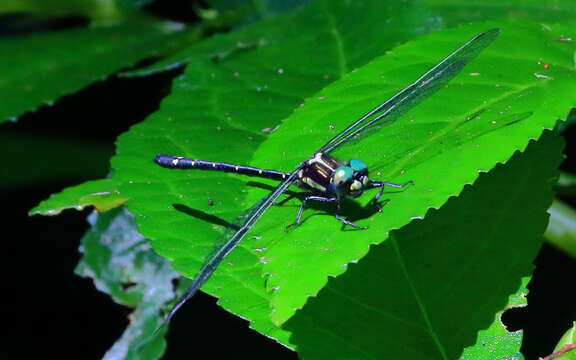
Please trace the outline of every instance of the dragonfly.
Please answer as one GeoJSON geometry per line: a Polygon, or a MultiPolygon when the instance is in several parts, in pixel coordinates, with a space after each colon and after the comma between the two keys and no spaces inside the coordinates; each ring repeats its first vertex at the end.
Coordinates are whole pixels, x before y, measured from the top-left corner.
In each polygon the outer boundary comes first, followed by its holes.
{"type": "Polygon", "coordinates": [[[371,134],[380,128],[391,124],[411,109],[443,87],[461,71],[465,65],[475,58],[497,38],[500,29],[492,29],[477,35],[462,45],[422,75],[416,80],[342,130],[291,172],[263,169],[220,162],[198,160],[180,156],[158,155],[153,159],[156,164],[169,169],[190,169],[225,172],[276,180],[281,182],[274,190],[245,213],[231,235],[208,257],[191,284],[164,318],[164,324],[168,323],[181,306],[190,299],[211,276],[223,260],[239,243],[262,216],[289,187],[294,185],[309,192],[300,205],[294,225],[300,225],[303,212],[308,202],[334,203],[336,208],[334,215],[336,219],[346,225],[359,229],[366,229],[347,220],[341,216],[342,199],[346,197],[357,198],[366,190],[379,189],[372,200],[380,211],[378,200],[386,187],[403,188],[413,182],[398,184],[382,181],[376,181],[369,178],[367,166],[359,160],[340,161],[329,154],[346,144],[359,139],[361,135],[371,134]]]}

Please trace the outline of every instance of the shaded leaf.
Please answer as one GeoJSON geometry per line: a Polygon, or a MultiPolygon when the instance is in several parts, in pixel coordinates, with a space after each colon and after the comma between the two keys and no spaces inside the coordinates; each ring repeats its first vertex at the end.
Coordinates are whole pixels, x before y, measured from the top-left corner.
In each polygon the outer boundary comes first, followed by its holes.
{"type": "Polygon", "coordinates": [[[240,25],[250,23],[261,20],[270,18],[276,15],[290,11],[309,2],[311,0],[254,0],[207,0],[208,5],[210,5],[212,11],[216,11],[216,16],[222,20],[219,21],[234,25],[240,25]]]}
{"type": "Polygon", "coordinates": [[[550,215],[550,220],[545,235],[549,243],[573,257],[576,257],[576,211],[570,206],[559,200],[555,200],[548,211],[550,215]]]}
{"type": "Polygon", "coordinates": [[[103,179],[85,182],[79,185],[67,188],[60,193],[51,195],[49,199],[43,201],[29,212],[29,215],[48,215],[52,216],[60,214],[64,209],[71,209],[82,210],[88,206],[92,206],[99,212],[104,212],[122,205],[128,200],[119,193],[116,185],[112,179],[103,179]]]}
{"type": "Polygon", "coordinates": [[[36,185],[41,183],[75,181],[79,178],[89,179],[101,176],[109,171],[108,162],[112,152],[111,145],[88,139],[76,139],[68,137],[33,134],[7,130],[6,126],[0,134],[0,142],[3,151],[0,160],[4,168],[9,170],[2,173],[0,180],[0,188],[22,188],[36,185]]]}
{"type": "Polygon", "coordinates": [[[63,16],[73,14],[89,15],[97,11],[100,6],[108,1],[88,0],[81,1],[73,0],[53,0],[49,1],[37,0],[3,0],[0,4],[0,13],[38,13],[45,16],[63,16]]]}
{"type": "Polygon", "coordinates": [[[144,59],[154,56],[159,56],[173,47],[180,37],[186,35],[179,27],[168,23],[155,23],[141,24],[126,24],[105,28],[82,28],[36,35],[0,38],[0,53],[5,55],[0,58],[0,91],[3,95],[3,100],[0,106],[0,123],[9,119],[14,120],[26,111],[32,111],[44,104],[50,104],[63,95],[74,92],[93,82],[102,80],[119,69],[131,66],[144,59]]]}
{"type": "Polygon", "coordinates": [[[576,174],[573,174],[565,172],[561,172],[559,180],[557,186],[557,193],[562,196],[569,198],[576,197],[576,174]]]}
{"type": "Polygon", "coordinates": [[[135,308],[130,317],[130,324],[121,337],[105,355],[103,359],[159,359],[163,353],[166,345],[162,336],[167,328],[162,329],[158,334],[154,334],[162,319],[161,309],[175,297],[171,282],[180,276],[170,268],[168,261],[157,255],[151,250],[148,240],[136,232],[132,216],[122,207],[100,215],[93,214],[90,219],[93,228],[82,239],[81,252],[84,254],[76,269],[77,274],[84,277],[92,278],[97,289],[111,296],[118,303],[135,308]]]}
{"type": "Polygon", "coordinates": [[[553,198],[552,187],[558,175],[557,168],[561,161],[562,139],[549,131],[537,142],[532,142],[524,153],[517,152],[506,165],[499,164],[490,173],[481,175],[473,186],[467,185],[458,198],[451,198],[440,210],[430,210],[425,219],[415,221],[390,235],[386,242],[372,247],[367,256],[358,263],[349,265],[345,273],[329,280],[326,286],[286,323],[285,327],[293,333],[291,340],[297,347],[302,358],[325,359],[341,358],[370,359],[458,359],[466,346],[465,359],[494,359],[496,354],[516,356],[520,345],[517,336],[506,336],[503,326],[494,327],[494,316],[508,305],[524,301],[507,297],[523,288],[522,279],[533,271],[532,262],[542,243],[542,237],[548,218],[546,211],[553,198]],[[488,329],[477,338],[479,330],[488,329]]]}
{"type": "Polygon", "coordinates": [[[520,348],[522,343],[523,331],[508,331],[502,321],[502,316],[503,312],[512,308],[518,308],[527,306],[527,299],[528,291],[526,287],[530,278],[524,277],[521,285],[517,292],[509,297],[508,302],[505,308],[497,313],[493,322],[487,329],[479,331],[475,344],[466,348],[460,359],[463,360],[481,360],[500,359],[523,360],[524,356],[520,352],[520,348]]]}
{"type": "Polygon", "coordinates": [[[119,8],[124,9],[122,8],[129,9],[139,9],[147,5],[156,1],[158,0],[115,0],[116,5],[117,4],[119,8]]]}
{"type": "MultiPolygon", "coordinates": [[[[257,65],[266,71],[275,71],[290,64],[292,73],[285,77],[297,76],[299,81],[315,81],[307,87],[321,88],[319,84],[327,84],[347,72],[364,64],[375,56],[383,54],[395,45],[440,28],[441,24],[427,12],[411,2],[407,3],[387,3],[379,1],[353,2],[341,0],[314,0],[308,5],[288,14],[280,15],[258,23],[245,26],[238,30],[225,35],[217,34],[198,45],[169,57],[148,67],[128,72],[129,76],[145,74],[173,68],[192,61],[202,59],[231,64],[244,58],[256,57],[252,66],[257,65]],[[316,79],[316,74],[324,69],[323,79],[316,79]],[[270,48],[280,48],[284,51],[271,52],[270,48]],[[357,41],[360,33],[363,41],[357,41]]],[[[251,77],[257,76],[264,81],[271,81],[273,73],[251,74],[251,77]]],[[[250,89],[259,86],[266,92],[267,83],[246,85],[250,89]]]]}

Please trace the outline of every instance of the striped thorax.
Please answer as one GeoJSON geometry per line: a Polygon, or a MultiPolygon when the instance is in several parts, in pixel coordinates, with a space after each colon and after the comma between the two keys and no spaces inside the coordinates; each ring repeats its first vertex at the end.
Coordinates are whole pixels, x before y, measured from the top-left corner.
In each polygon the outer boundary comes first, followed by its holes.
{"type": "Polygon", "coordinates": [[[341,162],[334,158],[324,153],[318,152],[310,159],[305,164],[298,174],[298,186],[307,189],[331,195],[346,195],[354,198],[360,196],[365,188],[369,183],[368,172],[367,167],[360,160],[352,160],[346,163],[341,162]]]}

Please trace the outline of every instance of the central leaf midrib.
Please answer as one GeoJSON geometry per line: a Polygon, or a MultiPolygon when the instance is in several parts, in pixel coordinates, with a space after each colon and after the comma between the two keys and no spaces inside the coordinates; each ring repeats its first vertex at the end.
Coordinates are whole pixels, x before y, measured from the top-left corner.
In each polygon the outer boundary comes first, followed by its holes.
{"type": "Polygon", "coordinates": [[[341,38],[341,34],[336,25],[336,20],[333,13],[327,11],[327,17],[329,25],[333,30],[328,32],[333,35],[333,37],[336,47],[337,56],[336,56],[339,69],[339,78],[341,78],[345,75],[350,71],[347,64],[344,47],[341,38]]]}
{"type": "Polygon", "coordinates": [[[425,324],[425,328],[436,346],[443,359],[448,359],[446,352],[436,333],[433,328],[426,309],[407,270],[399,249],[395,236],[392,233],[387,240],[391,243],[391,246],[395,253],[400,267],[401,273],[403,274],[417,304],[425,324]]]}

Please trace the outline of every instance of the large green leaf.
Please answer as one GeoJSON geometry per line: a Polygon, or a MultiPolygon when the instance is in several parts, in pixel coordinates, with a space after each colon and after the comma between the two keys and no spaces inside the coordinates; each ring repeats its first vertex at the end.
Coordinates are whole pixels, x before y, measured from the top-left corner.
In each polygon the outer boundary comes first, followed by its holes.
{"type": "Polygon", "coordinates": [[[172,23],[125,24],[104,28],[83,28],[35,35],[0,38],[0,81],[0,92],[3,96],[0,106],[0,122],[16,118],[25,112],[34,110],[43,104],[51,104],[59,97],[76,91],[93,82],[102,80],[112,73],[122,68],[129,67],[146,58],[161,55],[179,43],[179,39],[187,34],[172,23]]]}
{"type": "MultiPolygon", "coordinates": [[[[414,36],[415,31],[422,32],[426,28],[414,26],[422,20],[419,11],[412,11],[403,4],[376,2],[365,3],[341,1],[334,2],[318,1],[296,13],[278,17],[273,21],[251,25],[229,35],[215,37],[190,50],[190,62],[184,75],[175,80],[172,95],[166,98],[158,112],[119,138],[117,155],[112,162],[121,193],[131,198],[128,207],[135,216],[141,232],[151,239],[157,252],[173,260],[173,266],[192,278],[228,222],[233,220],[246,207],[241,202],[246,190],[246,179],[215,173],[182,173],[161,169],[151,162],[157,153],[171,153],[211,160],[247,163],[256,149],[267,137],[267,129],[273,129],[308,97],[324,86],[386,51],[399,41],[414,36]],[[358,34],[362,34],[363,44],[358,44],[358,34]]],[[[269,321],[269,297],[261,277],[258,246],[239,247],[226,261],[226,271],[220,273],[203,289],[222,298],[220,304],[229,310],[250,320],[254,328],[287,344],[287,335],[269,321]]],[[[275,152],[269,156],[281,158],[282,154],[275,152]]]]}
{"type": "MultiPolygon", "coordinates": [[[[275,290],[272,301],[273,320],[279,324],[285,321],[326,283],[328,276],[336,276],[344,272],[348,263],[359,260],[368,252],[370,245],[384,241],[390,230],[400,228],[415,218],[423,218],[428,208],[440,208],[449,197],[457,195],[466,183],[474,183],[480,171],[490,171],[498,162],[506,162],[516,150],[524,150],[529,139],[538,138],[544,129],[553,127],[557,119],[562,118],[575,103],[576,82],[573,62],[574,43],[558,41],[560,37],[570,33],[570,29],[558,27],[553,30],[536,25],[520,24],[502,25],[502,35],[480,57],[466,68],[448,87],[420,105],[401,120],[354,146],[347,147],[337,153],[343,159],[358,158],[366,161],[375,178],[400,183],[412,179],[416,185],[403,191],[386,194],[390,200],[381,214],[352,210],[347,215],[361,225],[370,225],[369,231],[339,231],[340,224],[328,216],[310,216],[312,210],[305,213],[304,224],[289,234],[282,229],[292,221],[297,203],[271,209],[252,233],[264,239],[259,242],[246,241],[244,245],[268,249],[263,255],[268,290],[275,290]]],[[[288,170],[296,166],[338,131],[418,76],[472,35],[496,25],[484,24],[434,34],[428,38],[399,47],[387,56],[379,58],[311,98],[259,148],[251,164],[258,167],[288,170]]],[[[265,195],[266,190],[252,190],[244,207],[265,195]]],[[[370,200],[370,196],[363,196],[364,205],[370,200]]]]}
{"type": "MultiPolygon", "coordinates": [[[[372,244],[382,242],[390,230],[401,227],[414,218],[423,217],[429,207],[441,207],[450,196],[457,195],[465,184],[474,182],[479,172],[491,170],[497,162],[506,162],[515,150],[524,150],[530,138],[538,138],[544,128],[551,128],[573,103],[574,86],[572,64],[573,43],[558,41],[570,29],[560,28],[548,29],[535,25],[504,25],[502,37],[444,90],[392,126],[341,153],[344,157],[353,156],[366,160],[377,178],[393,181],[415,180],[416,185],[402,193],[387,194],[390,201],[381,215],[352,210],[345,214],[362,225],[370,225],[369,231],[339,231],[340,224],[329,216],[311,217],[306,213],[303,225],[288,234],[282,229],[293,221],[297,203],[290,203],[271,209],[254,231],[227,260],[204,289],[218,296],[224,307],[251,320],[253,328],[286,342],[286,337],[268,321],[268,305],[272,302],[274,323],[281,324],[325,285],[328,276],[336,276],[344,272],[347,263],[361,259],[372,244]],[[259,263],[264,264],[268,292],[263,288],[264,280],[260,278],[259,263]],[[507,127],[501,126],[516,120],[524,120],[507,127]]],[[[358,49],[346,34],[336,33],[328,26],[330,43],[304,37],[283,55],[281,46],[266,45],[221,58],[216,66],[208,61],[197,61],[190,64],[186,74],[176,82],[173,95],[164,102],[160,112],[121,138],[117,156],[113,162],[122,193],[130,197],[129,208],[135,215],[141,231],[152,239],[155,250],[173,260],[175,268],[192,277],[213,245],[221,227],[267,192],[259,187],[246,187],[244,181],[225,174],[195,173],[185,174],[156,168],[149,160],[157,153],[170,153],[210,160],[246,163],[264,137],[260,129],[271,128],[301,100],[296,94],[308,94],[326,78],[331,79],[352,68],[358,49]],[[307,45],[326,46],[318,53],[333,53],[304,68],[307,45]],[[242,201],[247,188],[250,196],[242,201]]],[[[359,70],[313,97],[263,143],[251,164],[262,167],[291,170],[338,130],[409,82],[474,34],[496,25],[484,24],[441,33],[405,46],[359,70]]]]}
{"type": "MultiPolygon", "coordinates": [[[[532,262],[542,243],[542,234],[548,220],[547,209],[553,198],[552,188],[558,175],[557,166],[561,163],[563,141],[554,133],[548,132],[537,142],[532,142],[524,154],[517,152],[507,164],[498,166],[488,174],[482,174],[473,186],[467,185],[459,197],[450,199],[440,210],[429,210],[425,219],[415,221],[400,230],[392,232],[387,241],[371,248],[370,253],[357,264],[350,265],[346,273],[328,281],[327,285],[284,325],[294,334],[290,341],[297,346],[302,359],[459,359],[465,347],[464,359],[505,359],[518,355],[520,343],[517,335],[508,336],[503,326],[494,325],[495,315],[511,304],[508,296],[524,288],[522,278],[531,274],[532,262]]],[[[512,305],[521,300],[512,298],[512,305]]]]}

